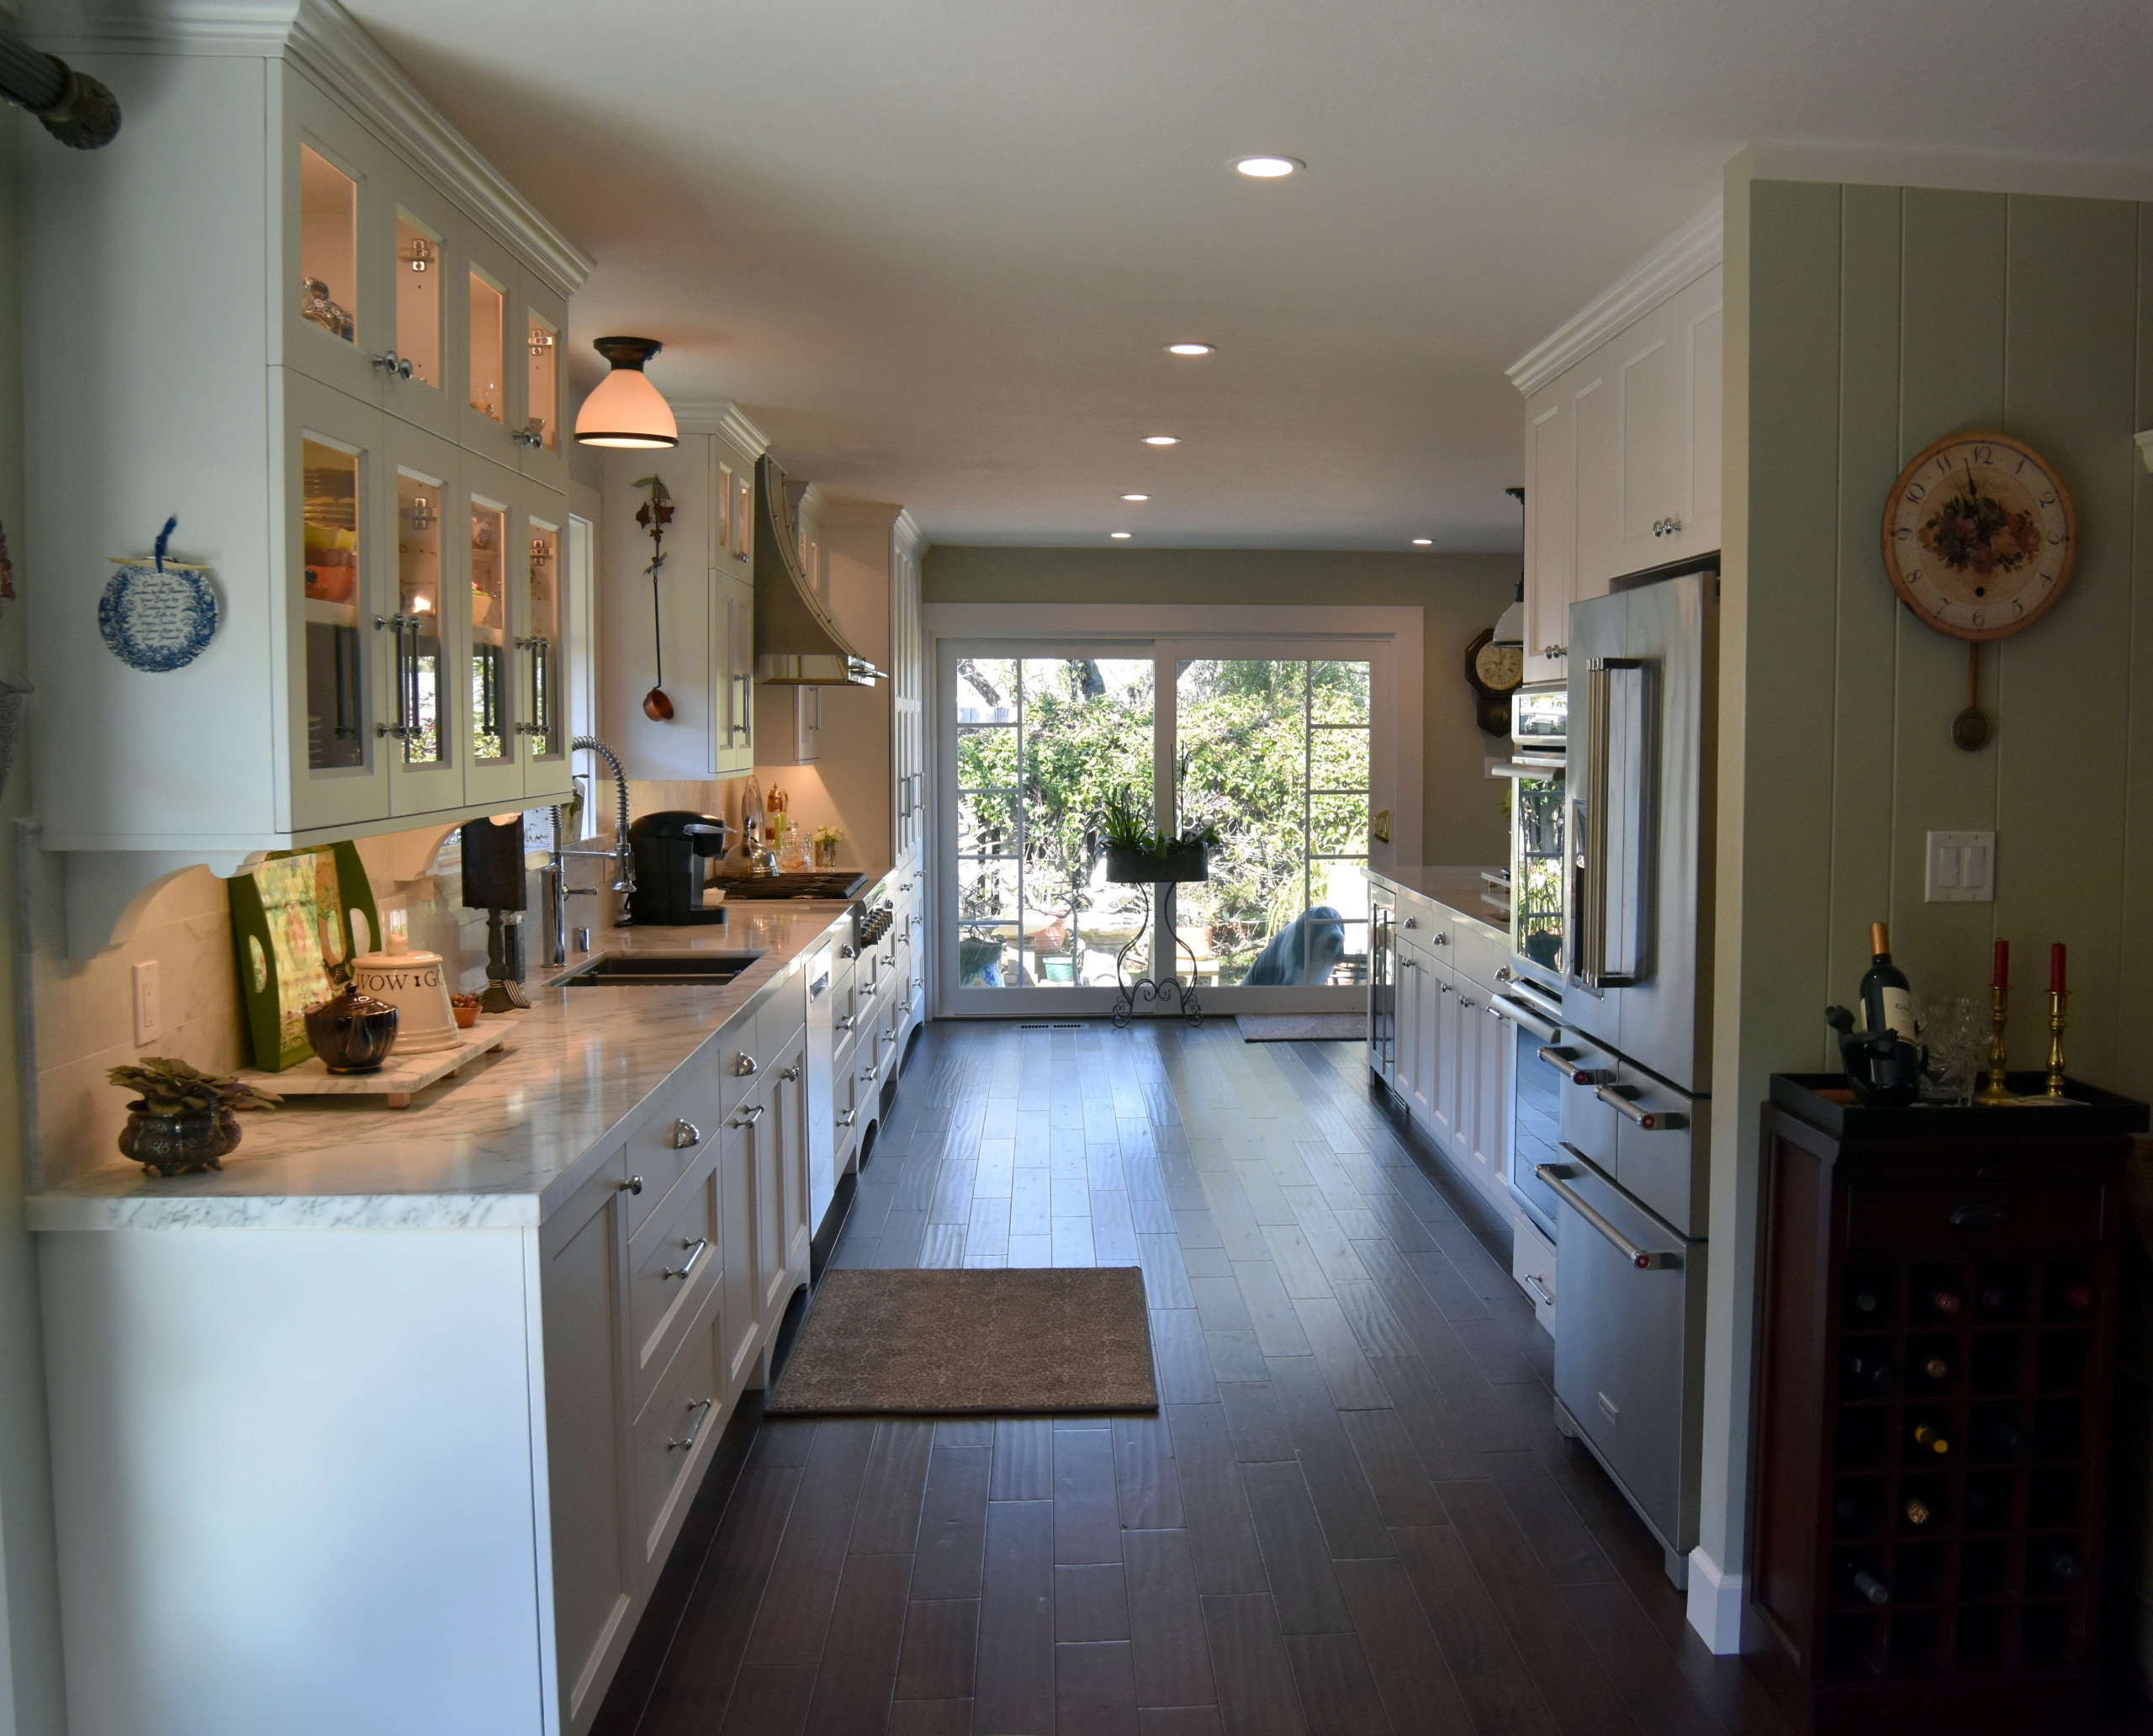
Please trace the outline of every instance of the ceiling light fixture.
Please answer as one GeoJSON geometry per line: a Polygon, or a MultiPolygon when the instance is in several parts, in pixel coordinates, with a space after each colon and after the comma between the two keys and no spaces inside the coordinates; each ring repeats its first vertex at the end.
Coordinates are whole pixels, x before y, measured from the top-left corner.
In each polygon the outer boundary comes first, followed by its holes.
{"type": "Polygon", "coordinates": [[[1118,540],[1126,540],[1131,538],[1132,533],[1127,531],[1117,531],[1109,533],[1112,539],[1118,540]]]}
{"type": "Polygon", "coordinates": [[[1165,347],[1168,353],[1179,357],[1198,357],[1214,353],[1216,347],[1209,343],[1192,341],[1171,343],[1165,347]]]}
{"type": "Polygon", "coordinates": [[[1144,443],[1156,447],[1168,447],[1179,443],[1178,437],[1163,435],[1154,435],[1144,437],[1144,443]]]}
{"type": "Polygon", "coordinates": [[[1119,498],[1128,502],[1147,502],[1150,497],[1147,494],[1135,493],[1134,494],[1125,494],[1119,498]]]}
{"type": "Polygon", "coordinates": [[[1242,176],[1259,179],[1281,179],[1289,177],[1307,166],[1301,160],[1283,156],[1262,154],[1241,157],[1235,161],[1233,166],[1242,176]]]}
{"type": "Polygon", "coordinates": [[[659,341],[629,336],[609,336],[595,339],[593,347],[611,364],[611,371],[584,402],[576,417],[575,438],[579,445],[637,449],[668,449],[678,446],[678,425],[664,397],[643,373],[644,364],[662,351],[659,341]]]}
{"type": "Polygon", "coordinates": [[[1431,547],[1432,539],[1428,537],[1416,537],[1412,539],[1413,546],[1418,548],[1431,547]]]}

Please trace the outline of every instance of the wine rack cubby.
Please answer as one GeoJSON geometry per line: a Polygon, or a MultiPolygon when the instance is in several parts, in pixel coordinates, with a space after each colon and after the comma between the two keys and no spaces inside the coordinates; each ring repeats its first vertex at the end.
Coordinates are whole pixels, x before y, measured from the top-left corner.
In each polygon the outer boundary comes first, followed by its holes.
{"type": "Polygon", "coordinates": [[[2078,1107],[1870,1109],[1854,1104],[1834,1078],[1781,1076],[1764,1116],[1762,1308],[1749,1656],[1801,1728],[1838,1732],[1900,1729],[1926,1718],[1972,1730],[2067,1729],[2097,1721],[2105,1684],[2099,1607],[2118,1236],[2123,1227],[2122,1167],[2146,1109],[2084,1087],[2078,1107]]]}

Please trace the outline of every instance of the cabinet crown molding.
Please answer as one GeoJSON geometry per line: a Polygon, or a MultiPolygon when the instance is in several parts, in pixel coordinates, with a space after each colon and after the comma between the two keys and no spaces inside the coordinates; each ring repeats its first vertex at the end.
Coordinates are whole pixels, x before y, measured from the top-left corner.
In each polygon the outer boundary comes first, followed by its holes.
{"type": "Polygon", "coordinates": [[[154,9],[77,8],[63,0],[40,0],[27,10],[26,27],[39,45],[60,54],[199,54],[283,59],[318,81],[449,195],[484,221],[563,296],[575,294],[586,281],[595,262],[549,221],[436,109],[337,0],[166,0],[154,9]]]}
{"type": "Polygon", "coordinates": [[[1505,369],[1507,376],[1521,394],[1529,395],[1654,305],[1721,263],[1723,251],[1723,204],[1717,199],[1552,334],[1505,369]]]}
{"type": "Polygon", "coordinates": [[[759,458],[770,448],[769,437],[731,400],[673,400],[671,404],[677,426],[683,433],[722,434],[753,458],[759,458]]]}

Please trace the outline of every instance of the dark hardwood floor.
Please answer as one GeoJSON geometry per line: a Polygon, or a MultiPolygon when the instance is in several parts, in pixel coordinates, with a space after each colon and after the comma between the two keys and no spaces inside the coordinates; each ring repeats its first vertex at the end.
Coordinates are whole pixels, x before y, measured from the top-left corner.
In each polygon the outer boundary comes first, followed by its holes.
{"type": "Polygon", "coordinates": [[[1229,1018],[1194,1033],[1163,1022],[1053,1033],[981,1024],[931,1026],[904,1076],[898,1106],[866,1170],[833,1263],[856,1266],[1141,1264],[1146,1276],[1163,1408],[1156,1418],[766,1421],[745,1405],[598,1723],[604,1736],[1103,1733],[1198,1736],[1785,1732],[1786,1726],[1733,1659],[1712,1658],[1689,1628],[1655,1544],[1585,1452],[1551,1424],[1552,1347],[1511,1279],[1468,1223],[1480,1204],[1421,1155],[1372,1094],[1357,1045],[1244,1045],[1229,1018]]]}

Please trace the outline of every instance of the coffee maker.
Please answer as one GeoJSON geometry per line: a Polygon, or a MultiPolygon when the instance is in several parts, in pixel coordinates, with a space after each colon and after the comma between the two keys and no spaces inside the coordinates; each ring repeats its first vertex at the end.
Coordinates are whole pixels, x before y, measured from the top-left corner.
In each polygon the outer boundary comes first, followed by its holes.
{"type": "Polygon", "coordinates": [[[703,894],[711,862],[725,855],[727,828],[722,817],[685,811],[664,811],[639,816],[629,826],[628,838],[633,856],[635,887],[628,899],[629,913],[635,924],[666,926],[722,923],[726,918],[722,903],[706,906],[703,894]]]}

